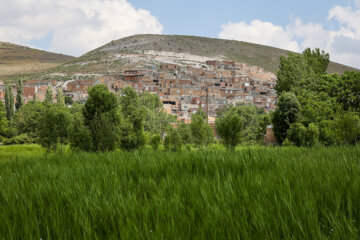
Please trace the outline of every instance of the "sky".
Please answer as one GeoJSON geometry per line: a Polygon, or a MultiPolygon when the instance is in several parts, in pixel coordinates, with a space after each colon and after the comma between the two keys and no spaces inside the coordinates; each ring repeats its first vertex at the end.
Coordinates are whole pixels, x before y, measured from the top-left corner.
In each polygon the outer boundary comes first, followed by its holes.
{"type": "Polygon", "coordinates": [[[49,51],[75,56],[79,56],[111,41],[132,35],[145,33],[191,35],[245,41],[272,46],[297,52],[302,52],[306,47],[319,48],[329,53],[332,61],[360,68],[360,0],[304,0],[300,1],[278,0],[224,0],[218,1],[206,0],[76,0],[0,0],[0,40],[29,46],[49,51]]]}

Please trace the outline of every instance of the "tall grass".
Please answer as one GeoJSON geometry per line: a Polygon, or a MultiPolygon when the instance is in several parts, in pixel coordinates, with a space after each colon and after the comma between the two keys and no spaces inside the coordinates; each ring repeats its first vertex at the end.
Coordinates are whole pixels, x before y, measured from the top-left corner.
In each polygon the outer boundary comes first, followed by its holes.
{"type": "Polygon", "coordinates": [[[335,147],[314,149],[296,148],[242,148],[233,153],[217,150],[174,153],[161,151],[143,150],[129,153],[120,151],[106,154],[66,153],[62,155],[46,154],[36,149],[26,156],[17,157],[15,152],[11,161],[3,161],[3,154],[8,148],[0,148],[0,239],[330,239],[359,239],[360,217],[360,147],[335,147]]]}

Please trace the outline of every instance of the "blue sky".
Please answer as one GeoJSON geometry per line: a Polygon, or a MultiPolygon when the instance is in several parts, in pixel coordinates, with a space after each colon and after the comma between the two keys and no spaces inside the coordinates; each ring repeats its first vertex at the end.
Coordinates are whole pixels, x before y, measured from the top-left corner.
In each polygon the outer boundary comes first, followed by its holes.
{"type": "Polygon", "coordinates": [[[191,35],[247,41],[299,52],[303,51],[307,47],[313,48],[318,47],[330,53],[331,59],[337,62],[360,68],[360,0],[309,0],[297,1],[275,0],[271,1],[259,0],[224,0],[220,1],[192,0],[96,0],[0,0],[0,41],[7,41],[46,50],[75,56],[79,56],[110,41],[131,35],[145,33],[191,35]]]}
{"type": "Polygon", "coordinates": [[[353,5],[353,1],[347,0],[304,0],[300,1],[284,0],[252,0],[248,1],[240,0],[224,0],[218,1],[196,0],[184,0],[180,1],[164,0],[129,0],[136,8],[144,8],[150,11],[153,15],[157,16],[164,27],[164,34],[198,35],[209,37],[216,37],[221,30],[221,25],[228,22],[251,21],[254,19],[258,19],[271,22],[277,25],[285,26],[290,22],[292,18],[298,17],[302,19],[306,22],[318,22],[326,24],[329,9],[337,5],[349,6],[353,5]]]}

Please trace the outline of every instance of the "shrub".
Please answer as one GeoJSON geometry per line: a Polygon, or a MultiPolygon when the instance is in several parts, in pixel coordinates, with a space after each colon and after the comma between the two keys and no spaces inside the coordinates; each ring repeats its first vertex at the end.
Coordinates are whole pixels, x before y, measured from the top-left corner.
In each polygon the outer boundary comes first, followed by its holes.
{"type": "Polygon", "coordinates": [[[164,145],[166,150],[170,150],[175,152],[177,151],[181,151],[181,145],[182,145],[179,133],[175,130],[176,129],[171,128],[168,133],[168,135],[166,135],[164,141],[164,145]]]}
{"type": "Polygon", "coordinates": [[[150,140],[150,144],[154,150],[157,150],[161,142],[161,138],[159,134],[156,134],[152,136],[150,140]]]}
{"type": "Polygon", "coordinates": [[[36,139],[34,138],[29,137],[27,134],[23,134],[7,139],[3,140],[3,144],[6,145],[24,144],[31,144],[36,142],[36,139]]]}

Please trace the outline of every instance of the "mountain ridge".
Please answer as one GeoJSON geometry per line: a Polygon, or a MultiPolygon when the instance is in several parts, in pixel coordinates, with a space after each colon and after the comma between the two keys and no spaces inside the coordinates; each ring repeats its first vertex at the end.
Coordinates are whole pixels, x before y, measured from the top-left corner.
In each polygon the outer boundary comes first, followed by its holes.
{"type": "MultiPolygon", "coordinates": [[[[239,62],[243,62],[252,65],[264,68],[265,71],[276,73],[280,62],[279,57],[282,55],[287,57],[288,50],[263,45],[240,41],[193,36],[179,35],[167,35],[141,34],[127,37],[112,41],[81,56],[79,59],[86,58],[91,58],[95,56],[118,53],[135,53],[144,52],[149,50],[191,54],[209,57],[217,57],[221,56],[227,59],[239,62]]],[[[341,74],[345,71],[351,70],[358,71],[360,70],[358,69],[338,63],[330,62],[328,70],[329,73],[337,73],[341,74]]]]}
{"type": "Polygon", "coordinates": [[[68,62],[76,58],[71,56],[49,52],[20,45],[7,42],[0,42],[0,80],[6,80],[15,78],[21,75],[35,73],[56,67],[63,64],[68,62]]]}

